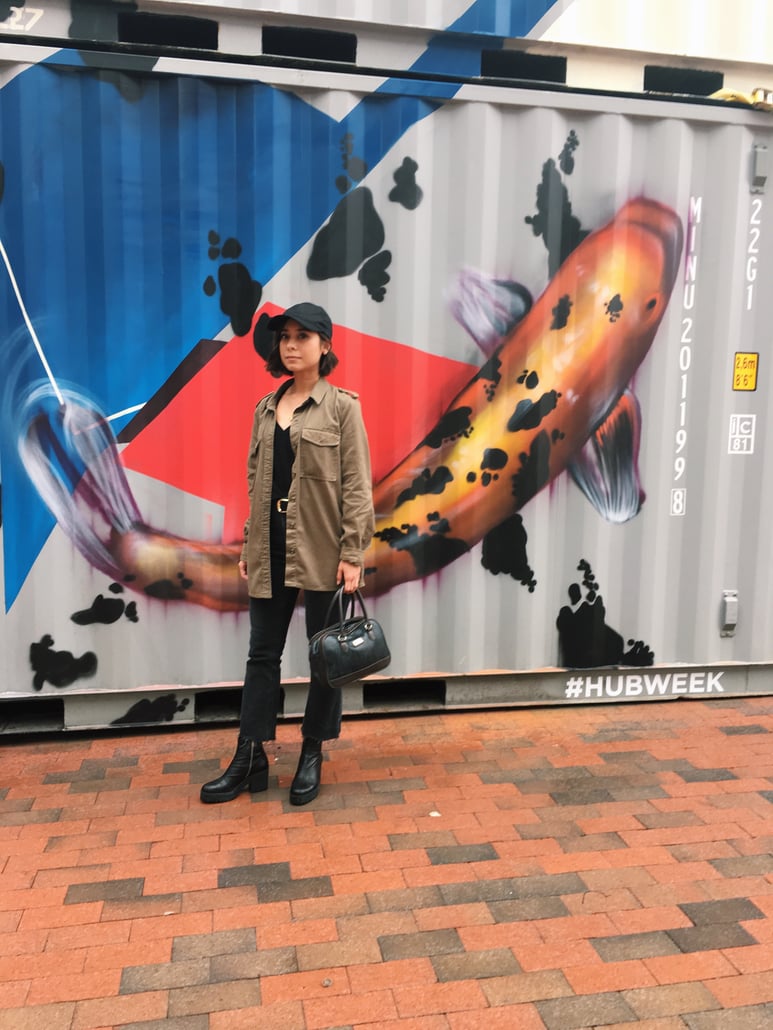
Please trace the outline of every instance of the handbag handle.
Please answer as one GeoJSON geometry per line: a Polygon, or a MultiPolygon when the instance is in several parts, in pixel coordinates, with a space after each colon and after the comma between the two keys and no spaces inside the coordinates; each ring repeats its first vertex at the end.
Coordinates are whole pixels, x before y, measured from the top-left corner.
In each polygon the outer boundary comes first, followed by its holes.
{"type": "Polygon", "coordinates": [[[356,589],[353,593],[345,595],[343,584],[337,588],[333,597],[330,602],[325,619],[325,627],[331,626],[330,617],[334,607],[337,602],[339,619],[339,629],[342,630],[345,619],[345,615],[351,606],[351,612],[354,616],[355,598],[359,603],[364,619],[368,621],[369,617],[360,590],[356,589]],[[346,596],[346,600],[344,603],[344,596],[346,596]]]}

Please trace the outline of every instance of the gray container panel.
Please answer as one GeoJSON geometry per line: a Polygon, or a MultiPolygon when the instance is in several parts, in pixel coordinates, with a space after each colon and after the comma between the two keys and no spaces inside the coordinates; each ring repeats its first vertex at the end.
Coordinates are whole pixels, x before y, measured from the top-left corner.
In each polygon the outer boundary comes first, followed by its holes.
{"type": "MultiPolygon", "coordinates": [[[[481,540],[440,571],[404,580],[369,601],[393,645],[392,678],[484,676],[494,672],[531,672],[537,677],[563,663],[568,632],[577,653],[596,665],[706,666],[771,661],[771,487],[766,472],[773,441],[767,402],[773,374],[768,357],[773,237],[768,194],[749,193],[752,145],[773,146],[768,120],[752,111],[468,86],[412,122],[372,159],[360,184],[371,191],[392,259],[385,297],[375,302],[354,275],[310,281],[306,271],[317,233],[335,211],[336,195],[314,229],[262,283],[262,302],[280,305],[305,295],[325,305],[351,337],[405,356],[416,350],[440,362],[404,379],[370,426],[375,451],[397,463],[448,410],[486,357],[450,307],[464,268],[527,288],[536,301],[551,284],[550,251],[539,233],[539,211],[552,226],[564,201],[581,233],[598,231],[638,196],[672,209],[685,230],[677,279],[652,345],[631,376],[641,412],[640,479],[646,498],[638,515],[621,525],[610,524],[585,498],[567,470],[557,475],[530,499],[495,550],[510,568],[484,569],[481,540]],[[413,210],[387,199],[406,158],[415,160],[423,199],[413,210]],[[732,390],[735,352],[759,355],[756,391],[732,390]],[[723,591],[737,591],[737,625],[731,635],[720,634],[723,591]]],[[[203,110],[191,101],[201,66],[170,62],[147,78],[145,104],[169,102],[171,83],[177,83],[176,101],[127,161],[141,177],[124,192],[126,232],[119,285],[92,278],[93,311],[111,307],[112,288],[134,296],[139,311],[153,288],[137,258],[150,240],[165,251],[157,270],[169,276],[168,324],[149,311],[145,339],[169,347],[177,308],[201,302],[201,282],[175,279],[176,257],[203,246],[216,186],[222,210],[269,223],[272,246],[289,238],[293,221],[280,216],[284,194],[298,190],[297,211],[304,212],[304,180],[287,163],[288,151],[247,118],[257,94],[269,91],[278,112],[271,130],[281,135],[300,95],[309,112],[339,111],[365,100],[376,83],[352,77],[260,69],[238,82],[224,75],[207,83],[207,103],[218,105],[226,141],[254,134],[256,167],[243,176],[220,145],[193,151],[187,132],[203,110]],[[158,199],[149,184],[176,133],[189,166],[182,195],[203,211],[196,235],[185,221],[154,223],[158,199]],[[258,152],[285,155],[267,168],[258,152]]],[[[14,519],[3,524],[2,692],[4,699],[66,696],[72,685],[34,684],[29,645],[52,637],[51,651],[98,658],[97,669],[78,678],[76,690],[126,692],[148,689],[150,700],[179,685],[203,688],[240,682],[247,636],[246,615],[134,594],[130,583],[111,595],[109,578],[88,564],[58,524],[44,541],[22,582],[7,590],[24,528],[14,519]],[[113,624],[72,622],[99,595],[137,604],[136,622],[124,612],[113,624]]],[[[128,483],[147,524],[195,541],[220,539],[225,515],[218,502],[128,466],[128,483]]],[[[2,223],[3,238],[42,339],[50,338],[52,323],[31,261],[38,224],[32,208],[2,223]]],[[[104,219],[116,132],[86,105],[77,130],[98,137],[105,164],[68,188],[92,188],[89,219],[104,219]]],[[[212,437],[234,385],[223,379],[208,411],[177,443],[182,459],[205,447],[246,447],[248,424],[239,439],[212,437]]],[[[96,400],[125,367],[108,339],[89,338],[91,382],[78,384],[96,400]]],[[[73,284],[106,257],[87,248],[88,224],[72,221],[66,256],[73,284]]],[[[332,178],[340,169],[340,132],[332,128],[323,154],[310,115],[306,157],[332,178]]],[[[301,610],[293,620],[282,673],[292,680],[307,675],[301,610]]],[[[16,301],[5,286],[0,304],[4,340],[18,343],[25,336],[16,301]]],[[[42,133],[73,131],[70,120],[45,126],[17,120],[31,154],[44,152],[42,133]]],[[[348,351],[347,384],[366,378],[372,353],[364,346],[348,351]]],[[[144,107],[127,99],[118,137],[129,149],[144,107]]],[[[229,341],[234,332],[220,315],[184,344],[191,348],[201,336],[229,341]]],[[[3,470],[15,460],[17,427],[4,411],[3,470]]],[[[252,238],[240,260],[257,270],[269,244],[252,238]]],[[[635,284],[640,256],[633,254],[619,266],[635,284]]],[[[248,339],[243,376],[258,375],[248,339]]],[[[294,687],[288,714],[298,709],[294,687]]],[[[89,723],[80,708],[73,722],[89,723]]],[[[142,346],[132,360],[143,365],[142,346]]]]}

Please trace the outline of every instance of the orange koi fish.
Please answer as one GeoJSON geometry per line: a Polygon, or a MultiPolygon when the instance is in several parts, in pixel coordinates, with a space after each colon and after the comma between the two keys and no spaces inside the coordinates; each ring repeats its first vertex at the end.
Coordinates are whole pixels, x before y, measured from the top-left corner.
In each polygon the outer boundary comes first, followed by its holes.
{"type": "Polygon", "coordinates": [[[376,532],[366,559],[369,592],[381,593],[402,582],[426,576],[452,562],[516,512],[571,464],[576,478],[592,496],[586,445],[591,438],[603,450],[605,433],[619,433],[620,411],[634,443],[638,447],[638,406],[626,387],[649,349],[663,317],[675,281],[682,244],[682,222],[669,207],[641,197],[625,204],[610,223],[585,238],[570,254],[533,307],[501,343],[467,387],[462,390],[434,430],[375,488],[376,532]]]}
{"type": "MultiPolygon", "coordinates": [[[[652,344],[673,288],[682,246],[682,225],[671,208],[641,197],[625,204],[609,224],[586,237],[569,255],[536,303],[493,350],[491,319],[477,337],[490,358],[450,406],[436,427],[398,466],[375,486],[376,532],[365,559],[367,592],[377,594],[445,567],[503,523],[567,468],[606,517],[623,521],[639,510],[640,491],[610,483],[616,462],[603,460],[619,439],[627,440],[633,462],[639,438],[639,408],[627,385],[652,344]]],[[[66,392],[63,403],[53,414],[33,396],[19,452],[30,475],[59,524],[93,566],[149,596],[167,600],[183,600],[221,611],[243,610],[248,606],[247,588],[237,569],[241,546],[197,542],[153,529],[144,523],[121,466],[114,437],[106,420],[74,393],[66,392]]],[[[503,304],[508,311],[528,306],[518,295],[503,304]]]]}

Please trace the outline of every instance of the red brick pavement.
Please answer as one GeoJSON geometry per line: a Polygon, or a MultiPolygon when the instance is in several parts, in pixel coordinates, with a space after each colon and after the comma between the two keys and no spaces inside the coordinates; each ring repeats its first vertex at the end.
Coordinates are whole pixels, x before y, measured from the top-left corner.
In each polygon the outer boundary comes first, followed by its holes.
{"type": "Polygon", "coordinates": [[[729,1030],[773,1025],[773,697],[439,714],[348,720],[342,739],[327,749],[322,792],[312,805],[293,809],[286,798],[299,749],[297,725],[283,724],[271,753],[270,790],[223,805],[201,806],[198,785],[213,776],[234,745],[233,727],[3,742],[0,754],[0,1023],[3,1030],[319,1030],[350,1027],[372,1030],[517,1030],[637,1026],[650,1030],[729,1030]]]}

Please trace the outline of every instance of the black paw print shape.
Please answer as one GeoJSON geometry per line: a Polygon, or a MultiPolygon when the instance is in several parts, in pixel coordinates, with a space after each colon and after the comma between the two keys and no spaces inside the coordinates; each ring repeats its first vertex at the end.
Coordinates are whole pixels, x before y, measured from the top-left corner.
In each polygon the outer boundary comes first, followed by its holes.
{"type": "MultiPolygon", "coordinates": [[[[127,603],[120,597],[106,597],[101,593],[96,595],[89,608],[78,611],[71,615],[71,620],[79,625],[103,624],[108,625],[115,623],[124,615],[131,622],[138,622],[136,602],[132,601],[127,603]]],[[[109,587],[110,592],[115,595],[123,593],[124,589],[122,585],[114,582],[109,587]]]]}
{"type": "Polygon", "coordinates": [[[344,173],[336,178],[336,186],[341,194],[348,192],[352,185],[360,182],[368,172],[368,166],[365,161],[353,153],[353,136],[350,132],[342,137],[340,144],[344,173]]]}
{"type": "Polygon", "coordinates": [[[561,170],[566,175],[572,174],[575,164],[574,157],[574,153],[579,146],[579,139],[575,131],[571,130],[568,135],[558,159],[561,170]]]}
{"type": "Polygon", "coordinates": [[[307,275],[313,282],[348,276],[358,271],[358,279],[366,288],[373,299],[379,302],[383,300],[390,277],[386,270],[391,262],[391,253],[383,248],[385,240],[385,232],[382,220],[375,208],[372,191],[367,187],[358,185],[367,172],[367,164],[353,153],[353,137],[348,133],[341,139],[341,150],[344,172],[335,179],[336,186],[343,195],[329,220],[317,233],[307,265],[307,275]]]}
{"type": "Polygon", "coordinates": [[[423,197],[423,191],[416,181],[416,173],[419,167],[416,161],[406,156],[401,165],[393,174],[395,185],[389,194],[389,200],[400,204],[408,210],[416,210],[423,197]]]}
{"type": "Polygon", "coordinates": [[[242,248],[238,240],[232,237],[227,238],[221,245],[220,235],[212,229],[208,235],[208,257],[214,261],[224,259],[217,272],[217,285],[212,275],[208,276],[203,285],[204,293],[208,296],[214,296],[219,285],[220,293],[220,309],[229,318],[235,335],[244,336],[252,326],[252,319],[262,296],[262,285],[253,279],[247,267],[237,259],[241,256],[242,248]]]}

